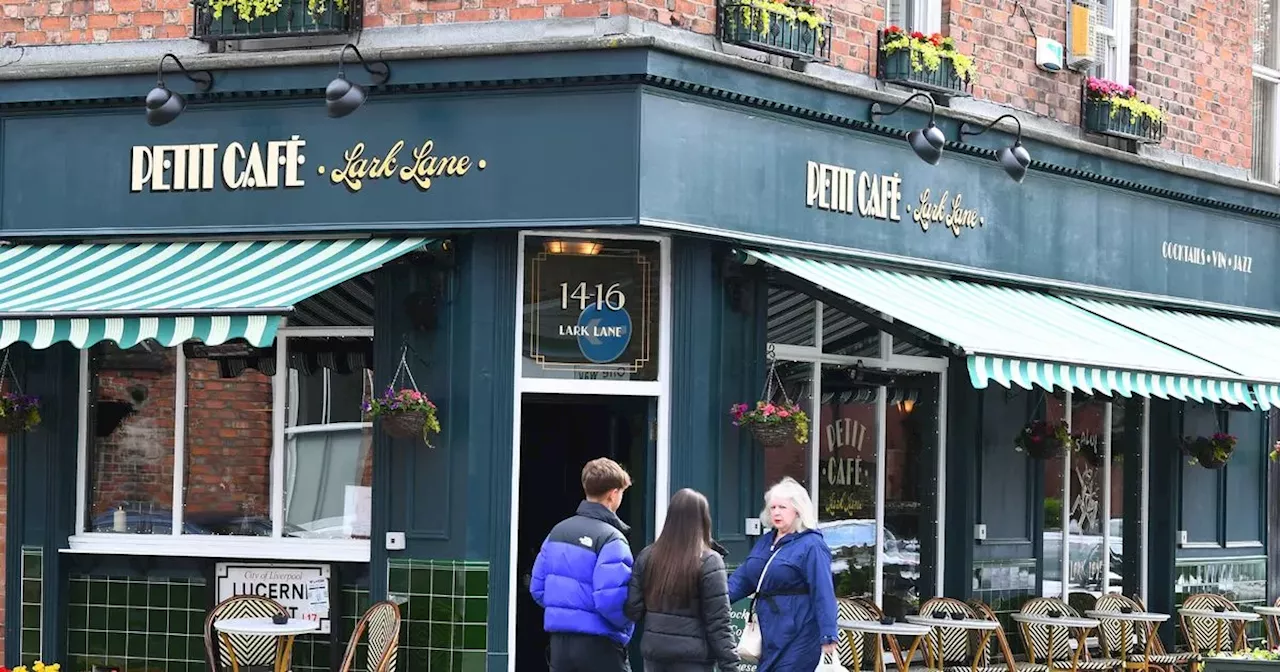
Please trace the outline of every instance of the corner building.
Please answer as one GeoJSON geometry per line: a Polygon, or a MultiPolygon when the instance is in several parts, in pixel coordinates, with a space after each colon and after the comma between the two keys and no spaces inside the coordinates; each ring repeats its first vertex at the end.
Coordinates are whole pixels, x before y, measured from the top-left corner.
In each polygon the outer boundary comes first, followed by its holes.
{"type": "Polygon", "coordinates": [[[1094,1],[1083,15],[1058,3],[856,2],[805,9],[815,19],[757,31],[764,5],[702,2],[322,2],[319,16],[292,0],[250,22],[175,0],[0,3],[0,175],[0,344],[12,368],[4,386],[41,397],[41,425],[7,436],[4,533],[4,662],[59,661],[67,668],[204,670],[204,615],[223,597],[248,590],[304,610],[307,582],[324,579],[331,592],[319,633],[297,639],[294,670],[336,669],[357,619],[372,601],[395,599],[403,620],[397,666],[409,670],[544,670],[541,614],[525,587],[542,536],[578,502],[581,464],[604,454],[624,463],[636,482],[620,510],[636,550],[653,539],[672,491],[693,486],[712,499],[716,537],[739,563],[753,542],[763,489],[785,475],[802,481],[817,501],[839,597],[865,596],[899,618],[933,595],[981,600],[1006,615],[1036,595],[1081,599],[1119,590],[1166,614],[1191,593],[1218,592],[1247,607],[1280,597],[1280,466],[1270,458],[1280,405],[1280,190],[1276,190],[1274,36],[1269,3],[1094,1]],[[808,443],[766,448],[729,420],[729,406],[765,398],[798,402],[813,421],[808,443]],[[390,436],[362,407],[389,386],[417,388],[437,403],[442,432],[424,441],[390,436]],[[1067,420],[1082,450],[1046,460],[1015,450],[1014,437],[1036,419],[1067,420]],[[946,34],[973,69],[948,56],[938,71],[916,71],[886,29],[946,34]],[[1113,116],[1090,99],[1087,76],[1130,87],[1159,114],[1113,116]],[[330,119],[324,93],[342,58],[347,80],[369,88],[362,106],[330,119]],[[1187,440],[1223,432],[1237,439],[1226,465],[1191,463],[1187,440]],[[171,99],[164,125],[148,125],[143,104],[159,65],[171,99]],[[1064,47],[1057,72],[1036,66],[1045,39],[1064,47]],[[947,141],[939,150],[911,132],[933,123],[947,141]]]}

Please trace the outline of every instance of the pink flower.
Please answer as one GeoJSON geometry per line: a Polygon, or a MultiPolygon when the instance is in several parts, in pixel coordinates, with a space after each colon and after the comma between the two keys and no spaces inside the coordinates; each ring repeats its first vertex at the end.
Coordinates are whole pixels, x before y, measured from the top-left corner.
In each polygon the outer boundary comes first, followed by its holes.
{"type": "Polygon", "coordinates": [[[781,418],[786,418],[790,416],[792,414],[788,411],[784,410],[778,412],[778,416],[781,418]]]}
{"type": "Polygon", "coordinates": [[[765,405],[762,410],[765,415],[771,415],[776,411],[776,407],[771,403],[765,405]]]}

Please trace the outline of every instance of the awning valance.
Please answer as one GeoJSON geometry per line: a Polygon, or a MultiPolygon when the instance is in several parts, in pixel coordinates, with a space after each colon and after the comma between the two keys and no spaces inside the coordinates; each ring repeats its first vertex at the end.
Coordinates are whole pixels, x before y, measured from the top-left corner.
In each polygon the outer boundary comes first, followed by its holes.
{"type": "Polygon", "coordinates": [[[128,348],[147,338],[172,347],[192,339],[215,345],[239,337],[258,347],[271,343],[282,318],[299,302],[426,245],[427,238],[336,238],[324,239],[114,243],[67,245],[21,245],[0,249],[0,349],[21,341],[40,349],[65,340],[80,349],[108,339],[128,348]]]}
{"type": "Polygon", "coordinates": [[[1253,406],[1247,382],[1230,370],[1145,335],[1048,293],[764,252],[747,252],[754,257],[861,306],[932,335],[966,354],[972,385],[984,389],[991,380],[1006,386],[1074,389],[1086,393],[1152,396],[1253,406]]]}
{"type": "Polygon", "coordinates": [[[1229,370],[1254,383],[1253,388],[1260,403],[1280,408],[1280,327],[1256,321],[1174,311],[1147,306],[1132,305],[1073,297],[1068,297],[1073,304],[1163,342],[1173,344],[1181,349],[1229,370]]]}

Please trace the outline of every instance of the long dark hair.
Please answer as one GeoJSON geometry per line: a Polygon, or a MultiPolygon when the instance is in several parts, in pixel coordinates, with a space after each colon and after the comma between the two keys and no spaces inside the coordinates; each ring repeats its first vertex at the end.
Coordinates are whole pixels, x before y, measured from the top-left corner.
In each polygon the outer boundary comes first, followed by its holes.
{"type": "Polygon", "coordinates": [[[689,607],[697,599],[703,552],[711,548],[711,521],[708,500],[699,492],[687,488],[676,492],[670,502],[662,532],[652,546],[644,571],[645,601],[648,609],[663,611],[689,607]]]}

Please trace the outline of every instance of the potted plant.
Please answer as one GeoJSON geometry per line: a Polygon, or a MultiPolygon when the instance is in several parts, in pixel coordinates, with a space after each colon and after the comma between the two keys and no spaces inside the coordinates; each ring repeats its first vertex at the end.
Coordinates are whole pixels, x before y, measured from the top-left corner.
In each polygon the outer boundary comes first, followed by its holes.
{"type": "MultiPolygon", "coordinates": [[[[55,663],[51,664],[46,664],[38,660],[31,665],[30,672],[59,672],[60,668],[60,664],[55,663]]],[[[0,667],[0,672],[28,672],[28,667],[24,665],[20,665],[13,668],[0,667]]]]}
{"type": "Polygon", "coordinates": [[[1261,648],[1255,648],[1247,650],[1234,652],[1219,652],[1208,655],[1205,659],[1203,665],[1204,672],[1277,672],[1280,668],[1280,650],[1272,650],[1261,648]]]}
{"type": "Polygon", "coordinates": [[[1073,439],[1064,421],[1032,420],[1026,424],[1015,438],[1015,449],[1020,452],[1025,452],[1034,459],[1050,459],[1063,456],[1065,450],[1071,446],[1073,439]]]}
{"type": "Polygon", "coordinates": [[[407,388],[396,389],[392,385],[379,397],[372,398],[365,406],[366,413],[372,418],[381,418],[380,423],[388,435],[399,438],[409,438],[420,437],[431,448],[429,438],[432,433],[438,433],[441,428],[437,418],[437,407],[428,397],[415,389],[407,388]]]}
{"type": "Polygon", "coordinates": [[[348,22],[346,15],[351,0],[194,0],[197,10],[204,14],[208,23],[207,34],[214,36],[226,34],[245,35],[267,35],[280,33],[321,32],[332,30],[345,30],[348,22]]]}
{"type": "Polygon", "coordinates": [[[807,0],[723,0],[717,16],[721,39],[726,42],[785,56],[799,57],[809,60],[827,60],[830,52],[829,32],[830,24],[807,0]]]}
{"type": "Polygon", "coordinates": [[[1217,432],[1211,436],[1185,437],[1183,441],[1184,452],[1194,458],[1189,464],[1199,464],[1206,469],[1217,469],[1222,467],[1228,462],[1234,451],[1237,440],[1233,435],[1217,432]]]}
{"type": "Polygon", "coordinates": [[[949,93],[963,93],[967,91],[974,71],[974,60],[959,51],[953,38],[936,33],[927,36],[919,31],[909,33],[898,26],[890,26],[881,33],[880,39],[879,78],[885,81],[949,93]]]}
{"type": "Polygon", "coordinates": [[[1086,80],[1083,119],[1085,129],[1092,132],[1134,139],[1144,142],[1157,143],[1162,139],[1164,130],[1164,115],[1159,108],[1138,98],[1134,87],[1099,78],[1090,77],[1086,80]]]}
{"type": "Polygon", "coordinates": [[[0,434],[10,434],[28,431],[40,424],[41,420],[39,409],[39,398],[17,392],[0,392],[0,434]]]}
{"type": "Polygon", "coordinates": [[[784,446],[790,439],[803,446],[808,440],[809,423],[807,415],[800,407],[790,402],[779,404],[763,401],[757,401],[754,408],[744,403],[735,404],[729,409],[735,426],[745,426],[763,446],[768,448],[784,446]]]}

